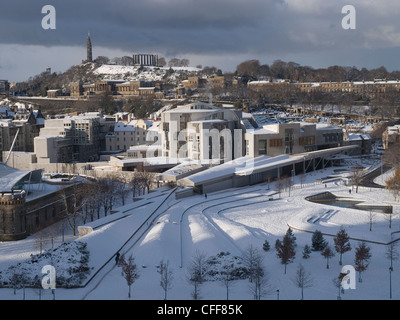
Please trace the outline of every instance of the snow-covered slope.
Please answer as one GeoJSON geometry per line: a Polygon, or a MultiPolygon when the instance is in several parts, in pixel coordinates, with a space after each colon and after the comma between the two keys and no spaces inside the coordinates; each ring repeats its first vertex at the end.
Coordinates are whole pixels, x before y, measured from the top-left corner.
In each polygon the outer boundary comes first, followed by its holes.
{"type": "Polygon", "coordinates": [[[134,81],[138,80],[151,81],[161,81],[167,75],[168,79],[172,81],[177,80],[182,73],[195,73],[201,70],[200,69],[191,67],[175,67],[171,69],[175,72],[170,72],[170,68],[147,67],[131,66],[109,65],[103,65],[93,71],[94,74],[101,77],[102,79],[113,80],[119,80],[134,81]]]}
{"type": "MultiPolygon", "coordinates": [[[[169,197],[169,190],[157,190],[143,197],[143,199],[118,210],[115,216],[110,216],[93,224],[94,232],[78,240],[87,243],[90,252],[89,263],[93,275],[96,271],[101,270],[86,287],[77,289],[57,289],[57,299],[128,299],[128,288],[119,268],[113,260],[113,254],[122,247],[121,252],[128,257],[132,254],[139,269],[140,277],[132,286],[132,299],[161,300],[165,297],[159,283],[160,276],[157,271],[161,260],[169,261],[174,276],[172,288],[168,291],[168,299],[181,300],[190,300],[193,288],[187,279],[189,265],[197,252],[204,253],[215,266],[223,262],[215,257],[230,257],[229,261],[242,256],[250,244],[260,250],[264,259],[264,269],[268,276],[269,290],[261,299],[276,299],[278,289],[280,299],[300,299],[301,291],[294,283],[298,266],[302,264],[312,279],[312,286],[304,290],[304,299],[337,299],[338,290],[332,283],[343,267],[339,265],[339,254],[330,259],[330,268],[326,269],[326,259],[318,252],[312,252],[309,259],[302,259],[302,252],[305,245],[311,245],[311,231],[320,230],[327,234],[336,234],[340,227],[344,226],[350,237],[366,240],[372,255],[368,269],[362,274],[363,282],[356,282],[356,290],[346,290],[341,299],[389,299],[389,271],[390,262],[386,257],[387,242],[399,238],[400,218],[394,214],[391,229],[386,214],[374,213],[371,232],[369,212],[308,202],[305,197],[326,191],[342,197],[348,197],[369,203],[392,204],[396,213],[400,205],[386,189],[360,188],[358,193],[349,193],[349,187],[335,181],[324,184],[315,181],[334,173],[334,168],[328,168],[322,171],[307,174],[305,179],[295,179],[295,187],[289,192],[285,191],[278,195],[273,184],[263,184],[235,189],[223,190],[209,194],[206,199],[202,194],[179,200],[169,197]],[[293,226],[297,244],[295,260],[287,268],[286,275],[274,248],[275,241],[282,238],[289,225],[293,226]],[[123,245],[136,230],[138,235],[128,246],[123,245]],[[262,251],[262,245],[266,239],[272,248],[267,252],[262,251]]],[[[10,250],[21,253],[32,252],[32,247],[28,244],[33,240],[29,238],[20,242],[0,244],[0,268],[10,266],[10,258],[14,263],[19,260],[10,250]]],[[[222,300],[226,298],[226,289],[220,282],[210,278],[201,285],[201,299],[222,300]]],[[[249,280],[236,280],[229,293],[230,299],[252,299],[249,280]]],[[[394,261],[394,270],[391,275],[393,287],[393,299],[400,299],[400,269],[398,261],[394,261]]],[[[343,265],[354,265],[354,254],[360,240],[351,240],[352,251],[343,254],[343,265]]],[[[12,289],[0,289],[0,299],[21,299],[21,290],[14,297],[12,289]]],[[[37,299],[37,294],[32,290],[27,292],[27,299],[37,299]]],[[[333,237],[325,235],[329,245],[333,248],[333,237]]],[[[52,299],[49,293],[46,298],[52,299]]]]}

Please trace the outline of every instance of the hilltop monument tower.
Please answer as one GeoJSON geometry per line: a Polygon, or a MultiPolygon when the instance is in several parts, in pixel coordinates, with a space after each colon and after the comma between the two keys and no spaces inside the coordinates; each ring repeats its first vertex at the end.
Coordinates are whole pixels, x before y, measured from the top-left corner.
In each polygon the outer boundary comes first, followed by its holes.
{"type": "Polygon", "coordinates": [[[93,61],[92,56],[92,46],[90,37],[90,33],[88,33],[87,44],[87,58],[86,62],[91,62],[93,61]]]}

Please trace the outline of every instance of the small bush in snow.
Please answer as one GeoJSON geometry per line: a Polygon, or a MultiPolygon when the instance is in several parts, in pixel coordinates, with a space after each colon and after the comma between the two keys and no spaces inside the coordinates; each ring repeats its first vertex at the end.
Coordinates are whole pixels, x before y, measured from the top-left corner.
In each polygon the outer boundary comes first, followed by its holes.
{"type": "Polygon", "coordinates": [[[76,287],[80,286],[90,273],[90,268],[88,264],[89,260],[89,253],[86,243],[77,241],[68,243],[64,243],[58,247],[47,251],[41,254],[31,256],[29,260],[10,267],[6,270],[0,271],[0,286],[7,286],[15,288],[34,286],[38,286],[38,280],[43,278],[42,269],[45,265],[53,265],[56,271],[56,287],[76,287]]]}

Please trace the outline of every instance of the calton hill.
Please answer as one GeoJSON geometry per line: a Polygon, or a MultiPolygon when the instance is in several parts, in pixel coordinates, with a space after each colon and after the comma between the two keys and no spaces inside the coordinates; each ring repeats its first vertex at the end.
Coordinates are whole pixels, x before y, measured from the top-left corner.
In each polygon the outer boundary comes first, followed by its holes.
{"type": "Polygon", "coordinates": [[[73,66],[64,72],[44,72],[16,85],[13,90],[14,98],[20,98],[41,106],[43,112],[49,115],[60,113],[64,113],[102,110],[105,114],[112,114],[119,111],[133,112],[138,118],[145,118],[167,104],[174,104],[196,100],[211,101],[215,104],[226,102],[233,104],[238,108],[251,108],[255,110],[268,106],[283,107],[299,106],[305,113],[312,114],[319,111],[335,111],[342,114],[362,113],[364,115],[394,120],[400,113],[399,103],[400,71],[389,71],[384,67],[372,69],[338,66],[332,66],[325,68],[315,68],[298,64],[294,62],[274,61],[271,65],[261,64],[259,60],[250,60],[240,63],[234,72],[224,72],[216,67],[199,65],[194,68],[188,67],[190,60],[173,58],[167,62],[165,58],[159,58],[159,65],[155,67],[133,66],[130,56],[110,59],[106,57],[98,57],[94,61],[73,66]],[[90,96],[90,99],[69,99],[71,82],[91,83],[103,79],[113,80],[120,79],[128,81],[137,79],[157,82],[166,97],[161,99],[151,96],[123,97],[106,93],[90,96]],[[185,94],[177,98],[175,90],[191,77],[204,79],[223,77],[224,86],[210,86],[186,87],[185,94]],[[49,90],[59,90],[59,99],[46,99],[49,90]],[[107,66],[110,73],[99,72],[100,68],[107,66]],[[358,83],[357,90],[346,85],[358,83]],[[324,84],[319,88],[319,84],[324,84]]]}

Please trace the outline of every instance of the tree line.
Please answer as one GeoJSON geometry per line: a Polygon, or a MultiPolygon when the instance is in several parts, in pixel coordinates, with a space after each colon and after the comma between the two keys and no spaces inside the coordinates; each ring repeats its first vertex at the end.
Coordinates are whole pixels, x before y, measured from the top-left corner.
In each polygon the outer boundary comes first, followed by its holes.
{"type": "Polygon", "coordinates": [[[302,82],[322,82],[367,81],[372,81],[375,79],[398,80],[400,79],[400,71],[397,70],[390,72],[383,66],[378,68],[368,69],[364,67],[360,69],[354,66],[330,66],[326,68],[314,68],[310,66],[303,66],[295,62],[287,62],[280,60],[275,60],[271,65],[265,64],[261,64],[259,60],[253,59],[242,62],[238,65],[235,72],[235,75],[246,78],[248,80],[264,80],[272,78],[277,79],[285,79],[302,82]]]}
{"type": "Polygon", "coordinates": [[[112,209],[116,204],[124,206],[127,202],[129,195],[134,198],[149,192],[152,187],[155,180],[155,173],[144,171],[137,171],[132,175],[128,175],[122,172],[108,175],[104,177],[99,177],[92,180],[85,180],[84,182],[74,183],[68,190],[64,189],[59,193],[62,200],[66,219],[73,232],[73,235],[76,236],[77,227],[79,222],[85,224],[90,221],[90,222],[112,213],[112,209]]]}

